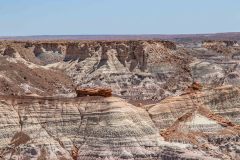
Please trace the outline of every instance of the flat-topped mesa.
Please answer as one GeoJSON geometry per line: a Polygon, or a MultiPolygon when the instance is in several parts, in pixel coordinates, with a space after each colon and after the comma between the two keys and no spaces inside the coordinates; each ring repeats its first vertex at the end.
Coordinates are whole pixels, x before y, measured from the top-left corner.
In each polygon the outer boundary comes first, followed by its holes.
{"type": "Polygon", "coordinates": [[[107,97],[111,97],[112,95],[112,90],[108,88],[96,88],[98,87],[90,88],[85,88],[77,87],[76,89],[77,97],[93,96],[98,96],[107,97]]]}
{"type": "Polygon", "coordinates": [[[227,40],[206,40],[202,42],[203,44],[208,45],[206,44],[211,45],[218,45],[216,44],[220,45],[218,44],[224,45],[228,47],[236,46],[237,45],[237,41],[227,40]]]}
{"type": "Polygon", "coordinates": [[[202,47],[215,51],[219,53],[232,53],[231,49],[238,47],[239,47],[239,45],[237,41],[225,40],[222,41],[218,40],[207,40],[202,42],[202,47]]]}

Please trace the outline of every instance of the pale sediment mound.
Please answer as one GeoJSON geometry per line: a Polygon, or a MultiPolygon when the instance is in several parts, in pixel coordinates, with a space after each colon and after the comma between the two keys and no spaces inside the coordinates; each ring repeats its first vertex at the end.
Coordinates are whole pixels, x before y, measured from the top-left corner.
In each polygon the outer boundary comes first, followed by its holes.
{"type": "Polygon", "coordinates": [[[169,143],[164,141],[148,114],[145,110],[134,106],[119,98],[111,97],[106,98],[100,97],[85,97],[73,99],[60,99],[33,97],[1,97],[0,108],[1,125],[0,130],[5,135],[0,135],[1,152],[1,157],[5,159],[12,157],[16,159],[21,157],[27,159],[35,159],[39,158],[54,159],[75,159],[84,160],[107,159],[174,159],[185,159],[189,158],[206,159],[206,154],[196,151],[192,152],[187,144],[169,143]],[[18,145],[11,145],[17,132],[22,134],[19,138],[23,137],[23,140],[17,140],[18,145]]]}

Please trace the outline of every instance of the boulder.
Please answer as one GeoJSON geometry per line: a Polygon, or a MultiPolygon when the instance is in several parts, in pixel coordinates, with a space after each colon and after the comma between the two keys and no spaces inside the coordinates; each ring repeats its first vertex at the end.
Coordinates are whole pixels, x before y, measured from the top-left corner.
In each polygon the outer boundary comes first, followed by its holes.
{"type": "Polygon", "coordinates": [[[199,91],[202,90],[203,86],[198,82],[193,82],[191,86],[188,88],[190,88],[195,91],[199,91]]]}
{"type": "Polygon", "coordinates": [[[93,96],[98,96],[107,97],[111,97],[112,95],[112,90],[108,88],[85,88],[77,87],[76,92],[77,93],[77,97],[93,96]]]}

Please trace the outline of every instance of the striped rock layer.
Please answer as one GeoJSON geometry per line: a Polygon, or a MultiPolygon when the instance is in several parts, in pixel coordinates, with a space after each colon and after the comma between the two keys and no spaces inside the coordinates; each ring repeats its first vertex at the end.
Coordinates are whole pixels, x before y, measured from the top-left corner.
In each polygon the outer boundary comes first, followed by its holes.
{"type": "Polygon", "coordinates": [[[2,96],[0,103],[0,116],[1,120],[0,129],[0,155],[2,159],[51,159],[55,160],[76,159],[83,160],[106,159],[214,159],[214,157],[207,153],[198,151],[190,144],[172,143],[164,141],[164,139],[160,134],[158,129],[153,122],[146,110],[134,106],[119,98],[111,97],[106,98],[100,97],[91,97],[68,99],[63,99],[36,97],[10,97],[2,96]]]}
{"type": "Polygon", "coordinates": [[[240,159],[240,154],[239,150],[240,142],[240,89],[237,87],[227,86],[223,86],[213,89],[209,89],[185,94],[181,96],[173,97],[168,98],[155,105],[147,106],[147,109],[154,123],[159,130],[161,135],[167,140],[173,142],[190,143],[222,159],[240,159]]]}

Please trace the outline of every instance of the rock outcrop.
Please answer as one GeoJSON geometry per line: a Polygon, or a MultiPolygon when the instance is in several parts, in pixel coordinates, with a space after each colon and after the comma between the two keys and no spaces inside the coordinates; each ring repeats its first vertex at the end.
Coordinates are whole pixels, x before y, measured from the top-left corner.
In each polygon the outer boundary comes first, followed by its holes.
{"type": "Polygon", "coordinates": [[[76,89],[77,97],[93,96],[98,96],[107,97],[111,97],[112,95],[112,90],[107,88],[83,88],[79,87],[76,89]]]}

